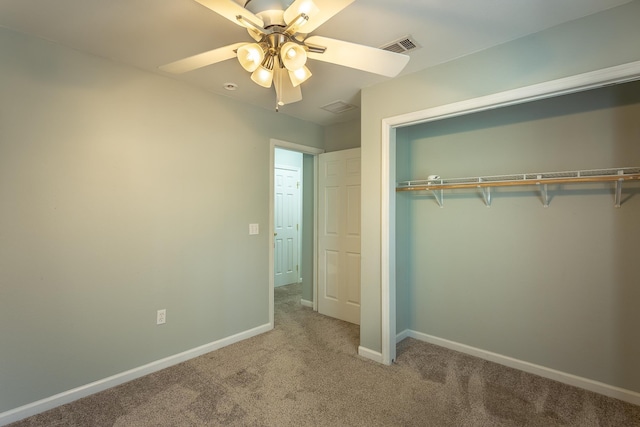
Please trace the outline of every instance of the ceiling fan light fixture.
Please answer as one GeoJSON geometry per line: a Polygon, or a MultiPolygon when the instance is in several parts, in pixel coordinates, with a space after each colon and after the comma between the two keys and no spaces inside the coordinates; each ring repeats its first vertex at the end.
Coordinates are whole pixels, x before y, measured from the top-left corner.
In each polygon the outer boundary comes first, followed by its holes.
{"type": "Polygon", "coordinates": [[[304,82],[312,76],[312,74],[308,68],[309,67],[303,66],[296,70],[289,70],[289,76],[293,86],[296,87],[300,85],[300,84],[304,82]]]}
{"type": "Polygon", "coordinates": [[[261,65],[252,73],[251,77],[252,81],[261,86],[266,88],[270,88],[273,80],[273,71],[261,65]]]}
{"type": "Polygon", "coordinates": [[[274,69],[274,74],[273,83],[276,94],[276,110],[278,110],[278,107],[285,105],[284,101],[282,100],[283,84],[283,71],[279,66],[274,69]]]}
{"type": "Polygon", "coordinates": [[[252,73],[251,77],[252,81],[261,86],[266,88],[270,88],[272,84],[273,78],[273,70],[269,69],[262,65],[261,65],[252,73]]]}
{"type": "Polygon", "coordinates": [[[249,72],[253,72],[260,66],[264,59],[265,54],[264,51],[260,45],[256,43],[250,43],[243,46],[237,49],[237,58],[239,62],[244,69],[249,72]]]}
{"type": "Polygon", "coordinates": [[[241,26],[243,26],[249,30],[256,30],[262,32],[266,31],[265,30],[262,26],[257,24],[250,19],[249,19],[242,15],[238,15],[237,14],[236,19],[241,26]]]}
{"type": "Polygon", "coordinates": [[[300,29],[302,27],[307,23],[309,19],[309,15],[302,13],[291,22],[287,26],[284,31],[285,34],[292,35],[296,34],[300,29]]]}
{"type": "Polygon", "coordinates": [[[311,0],[304,0],[300,5],[298,9],[298,13],[309,15],[313,15],[319,12],[319,9],[315,3],[311,0]]]}
{"type": "Polygon", "coordinates": [[[247,31],[250,36],[257,42],[259,42],[261,41],[263,37],[263,33],[260,31],[256,29],[252,28],[247,28],[247,31]]]}
{"type": "Polygon", "coordinates": [[[292,4],[285,10],[284,17],[285,20],[289,26],[295,25],[295,21],[299,20],[301,15],[308,15],[304,22],[298,23],[298,28],[303,25],[307,22],[310,16],[314,16],[320,12],[320,10],[315,3],[311,0],[297,0],[292,4]]]}
{"type": "MultiPolygon", "coordinates": [[[[195,0],[199,3],[247,30],[252,39],[251,43],[235,43],[185,58],[160,67],[163,72],[182,73],[227,60],[236,57],[241,65],[250,75],[253,82],[265,88],[275,87],[277,105],[294,103],[302,100],[301,84],[313,75],[305,65],[308,58],[394,78],[402,70],[410,58],[393,50],[385,50],[320,36],[308,35],[355,0],[195,0]]],[[[402,47],[415,45],[409,40],[402,40],[402,47]]],[[[236,85],[226,84],[225,89],[235,89],[236,85]]]]}
{"type": "Polygon", "coordinates": [[[284,66],[290,71],[299,69],[305,65],[307,60],[307,55],[304,47],[300,45],[293,42],[286,42],[281,48],[280,53],[280,57],[284,66]]]}
{"type": "Polygon", "coordinates": [[[251,78],[255,83],[266,88],[270,88],[272,84],[274,73],[274,58],[272,54],[268,54],[254,72],[252,73],[251,78]]]}

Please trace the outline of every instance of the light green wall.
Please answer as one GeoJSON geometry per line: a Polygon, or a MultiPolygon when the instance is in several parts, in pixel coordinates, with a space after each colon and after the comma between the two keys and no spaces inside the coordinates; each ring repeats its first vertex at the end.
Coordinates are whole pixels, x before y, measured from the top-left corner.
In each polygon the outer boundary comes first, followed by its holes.
{"type": "Polygon", "coordinates": [[[303,166],[303,162],[302,153],[284,149],[276,148],[274,155],[274,160],[275,166],[290,166],[299,168],[302,170],[303,166]]]}
{"type": "Polygon", "coordinates": [[[568,23],[444,64],[363,90],[362,101],[362,211],[368,213],[362,217],[362,281],[361,346],[374,351],[381,351],[380,265],[381,249],[381,208],[381,119],[551,80],[639,60],[640,54],[636,44],[640,37],[640,28],[637,24],[640,17],[640,2],[635,2],[568,23]]]}
{"type": "Polygon", "coordinates": [[[325,127],[325,152],[337,151],[360,147],[361,139],[361,123],[360,119],[350,121],[326,126],[325,127]]]}
{"type": "MultiPolygon", "coordinates": [[[[411,246],[407,244],[396,244],[396,334],[411,329],[410,316],[410,299],[412,295],[408,285],[410,281],[410,261],[412,253],[411,246]]],[[[410,203],[403,203],[405,199],[400,199],[396,201],[396,234],[399,236],[408,236],[412,235],[412,224],[406,219],[409,215],[410,203]]],[[[398,150],[396,163],[399,175],[404,175],[404,171],[410,170],[410,154],[409,150],[398,150]]],[[[408,144],[408,140],[409,132],[404,132],[400,131],[396,133],[396,142],[398,147],[405,146],[408,144]]]]}
{"type": "Polygon", "coordinates": [[[322,127],[219,97],[166,78],[149,74],[0,28],[0,343],[0,412],[8,410],[268,323],[268,199],[270,138],[323,147],[322,127]],[[156,309],[167,308],[167,325],[155,326],[156,309]],[[258,223],[262,232],[256,236],[248,235],[248,223],[258,223]]]}
{"type": "MultiPolygon", "coordinates": [[[[640,326],[640,286],[640,270],[637,266],[637,244],[640,240],[640,184],[625,184],[621,209],[614,208],[613,184],[550,185],[551,203],[544,209],[538,187],[494,189],[491,209],[486,207],[478,191],[446,191],[443,209],[426,193],[398,193],[397,237],[398,259],[403,253],[403,270],[396,280],[409,296],[397,310],[408,317],[405,328],[631,390],[640,391],[640,342],[636,337],[640,326]]],[[[640,81],[401,129],[403,141],[397,145],[398,180],[414,179],[434,174],[449,178],[484,175],[640,166],[640,81]]]]}

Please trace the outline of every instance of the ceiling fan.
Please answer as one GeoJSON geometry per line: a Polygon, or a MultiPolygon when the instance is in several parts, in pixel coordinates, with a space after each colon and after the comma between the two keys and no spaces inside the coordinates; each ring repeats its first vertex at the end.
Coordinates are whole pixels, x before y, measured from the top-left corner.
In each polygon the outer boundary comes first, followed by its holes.
{"type": "Polygon", "coordinates": [[[244,27],[255,42],[239,42],[179,60],[159,67],[163,71],[177,74],[186,72],[236,57],[244,69],[251,73],[251,79],[257,84],[266,88],[274,86],[276,94],[276,110],[283,105],[300,101],[302,97],[300,85],[312,75],[306,64],[307,59],[318,60],[390,77],[396,76],[405,66],[410,58],[406,55],[320,36],[308,36],[318,27],[349,5],[355,0],[243,0],[244,7],[232,0],[194,0],[238,25],[244,27]]]}

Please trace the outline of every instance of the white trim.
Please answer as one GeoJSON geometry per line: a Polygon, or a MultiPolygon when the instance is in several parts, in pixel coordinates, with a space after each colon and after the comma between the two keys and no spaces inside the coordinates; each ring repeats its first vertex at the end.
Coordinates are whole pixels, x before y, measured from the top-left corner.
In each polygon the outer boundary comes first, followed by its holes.
{"type": "Polygon", "coordinates": [[[4,412],[0,414],[0,427],[9,424],[91,395],[172,366],[260,334],[270,331],[273,327],[269,324],[265,324],[249,330],[176,354],[115,375],[54,395],[44,399],[4,412]]]}
{"type": "Polygon", "coordinates": [[[279,148],[285,149],[315,156],[323,153],[326,151],[323,149],[314,147],[291,142],[270,138],[270,143],[272,148],[278,147],[279,148]]]}
{"type": "Polygon", "coordinates": [[[358,348],[358,354],[363,357],[372,360],[376,362],[381,363],[383,362],[382,354],[379,352],[360,346],[358,348]]]}
{"type": "Polygon", "coordinates": [[[268,309],[269,321],[271,328],[275,328],[274,315],[274,298],[275,294],[274,290],[275,286],[275,268],[274,264],[275,260],[274,245],[275,245],[274,234],[274,217],[275,203],[274,199],[275,195],[275,149],[276,147],[274,139],[270,141],[269,162],[269,197],[268,230],[269,234],[268,239],[269,243],[268,260],[268,267],[269,271],[268,276],[268,309]]]}
{"type": "Polygon", "coordinates": [[[314,304],[313,301],[305,300],[306,299],[301,299],[301,304],[304,308],[305,307],[313,308],[314,304]]]}
{"type": "Polygon", "coordinates": [[[409,337],[412,331],[408,329],[403,330],[403,331],[396,335],[396,343],[398,343],[405,339],[409,337]]]}
{"type": "Polygon", "coordinates": [[[583,91],[605,86],[623,83],[640,79],[640,60],[625,64],[536,84],[493,94],[427,109],[391,117],[384,119],[391,127],[405,126],[467,114],[475,112],[544,99],[583,91]]]}
{"type": "MultiPolygon", "coordinates": [[[[395,278],[391,274],[395,275],[395,227],[383,228],[381,235],[381,260],[380,264],[381,286],[381,317],[382,325],[389,325],[382,328],[381,334],[382,346],[382,363],[390,365],[396,357],[395,338],[391,332],[396,330],[395,295],[395,278]]],[[[395,213],[396,207],[393,191],[395,187],[395,128],[390,128],[385,132],[385,124],[383,120],[382,135],[388,137],[388,144],[382,144],[381,181],[381,186],[383,190],[381,194],[381,224],[395,224],[395,213]],[[394,149],[384,149],[388,146],[394,149]]]]}
{"type": "Polygon", "coordinates": [[[318,311],[317,300],[318,302],[317,287],[318,263],[318,208],[317,210],[318,202],[318,181],[319,173],[318,169],[319,165],[319,155],[315,155],[313,161],[314,159],[314,198],[313,221],[313,271],[312,282],[313,305],[312,307],[314,311],[318,311]]]}
{"type": "MultiPolygon", "coordinates": [[[[566,384],[577,387],[610,397],[622,400],[636,405],[640,405],[640,393],[613,386],[607,384],[524,361],[459,343],[411,330],[405,330],[402,334],[415,339],[463,353],[536,375],[566,384]]],[[[401,341],[399,334],[397,342],[401,341]]]]}
{"type": "Polygon", "coordinates": [[[396,177],[389,174],[391,159],[395,159],[395,128],[453,117],[496,108],[528,102],[552,97],[640,79],[640,60],[630,63],[594,71],[485,96],[382,119],[381,150],[381,201],[388,204],[381,204],[381,267],[381,332],[383,360],[391,360],[395,345],[389,334],[396,329],[392,321],[396,316],[395,300],[391,297],[390,292],[395,289],[395,269],[393,260],[382,255],[395,254],[395,222],[392,222],[393,215],[389,210],[389,203],[394,193],[396,177]]]}

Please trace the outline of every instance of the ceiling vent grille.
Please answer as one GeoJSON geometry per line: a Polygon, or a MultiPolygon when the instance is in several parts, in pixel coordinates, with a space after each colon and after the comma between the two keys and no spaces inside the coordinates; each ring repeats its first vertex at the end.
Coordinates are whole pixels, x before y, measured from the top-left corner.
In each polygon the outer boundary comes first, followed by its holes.
{"type": "Polygon", "coordinates": [[[335,114],[339,114],[359,108],[353,104],[349,104],[343,101],[335,101],[321,107],[322,109],[335,114]]]}
{"type": "Polygon", "coordinates": [[[381,49],[397,53],[405,53],[417,49],[421,47],[417,42],[414,41],[410,35],[401,38],[397,40],[387,44],[381,47],[381,49]]]}

